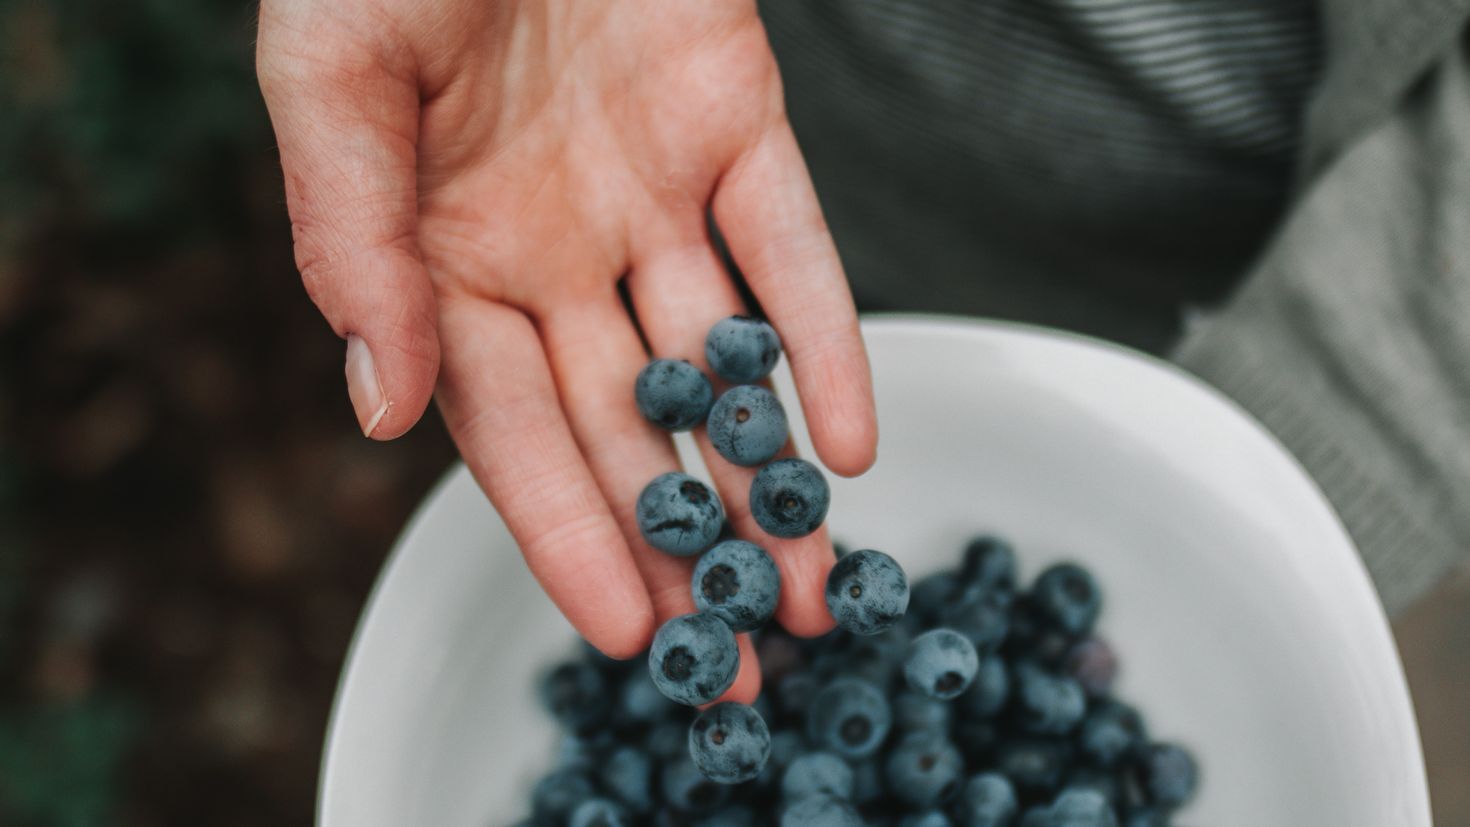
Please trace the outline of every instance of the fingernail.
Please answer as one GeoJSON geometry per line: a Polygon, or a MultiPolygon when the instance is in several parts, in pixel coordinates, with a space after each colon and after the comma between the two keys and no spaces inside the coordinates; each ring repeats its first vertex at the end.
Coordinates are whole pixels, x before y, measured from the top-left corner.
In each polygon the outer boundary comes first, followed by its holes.
{"type": "Polygon", "coordinates": [[[366,342],[354,333],[347,337],[346,365],[345,370],[349,396],[364,435],[370,437],[387,411],[389,403],[382,389],[371,352],[366,342]]]}

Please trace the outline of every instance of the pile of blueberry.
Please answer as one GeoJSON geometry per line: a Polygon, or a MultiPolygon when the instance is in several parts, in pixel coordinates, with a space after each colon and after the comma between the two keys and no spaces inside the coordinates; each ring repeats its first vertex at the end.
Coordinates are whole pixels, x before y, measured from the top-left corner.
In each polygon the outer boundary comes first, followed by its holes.
{"type": "MultiPolygon", "coordinates": [[[[583,658],[557,666],[541,682],[542,701],[566,731],[555,769],[534,787],[530,824],[539,827],[861,827],[1162,827],[1195,790],[1197,772],[1193,757],[1178,745],[1151,741],[1138,712],[1112,696],[1115,655],[1092,631],[1103,601],[1088,571],[1068,562],[1045,569],[1026,592],[1017,588],[1015,553],[1005,541],[985,536],[968,545],[960,568],[931,575],[912,587],[894,559],[876,550],[837,551],[824,596],[838,629],[816,640],[799,640],[769,625],[779,597],[781,576],[759,544],[721,537],[728,531],[717,495],[691,476],[665,473],[647,486],[638,503],[639,528],[652,546],[678,556],[700,555],[690,583],[698,612],[668,620],[654,636],[645,670],[587,649],[583,658]],[[733,685],[740,663],[736,632],[753,634],[767,691],[753,704],[712,703],[733,685]]],[[[745,466],[764,465],[751,486],[752,513],[763,530],[778,537],[804,536],[820,526],[828,507],[828,488],[818,469],[796,458],[771,461],[787,441],[786,418],[778,400],[760,385],[736,385],[714,402],[711,382],[689,363],[658,359],[639,375],[635,398],[646,418],[673,431],[705,423],[720,455],[745,466]]],[[[717,324],[706,341],[707,361],[730,382],[759,382],[779,359],[779,339],[766,323],[737,316],[717,324]]]]}

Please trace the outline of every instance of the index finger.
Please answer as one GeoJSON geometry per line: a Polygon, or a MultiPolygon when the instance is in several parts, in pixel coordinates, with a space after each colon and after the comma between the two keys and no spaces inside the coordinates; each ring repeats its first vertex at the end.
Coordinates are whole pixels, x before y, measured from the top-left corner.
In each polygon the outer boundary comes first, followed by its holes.
{"type": "Polygon", "coordinates": [[[711,202],[716,221],[743,276],[782,338],[817,453],[829,470],[848,477],[867,471],[876,458],[877,427],[869,366],[849,286],[792,132],[784,121],[773,127],[723,175],[711,202]]]}

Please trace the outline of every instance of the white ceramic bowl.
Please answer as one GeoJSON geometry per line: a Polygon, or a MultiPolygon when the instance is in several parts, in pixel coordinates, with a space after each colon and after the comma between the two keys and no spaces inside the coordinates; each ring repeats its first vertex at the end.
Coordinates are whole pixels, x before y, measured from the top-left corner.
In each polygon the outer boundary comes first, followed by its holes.
{"type": "MultiPolygon", "coordinates": [[[[980,530],[1000,532],[1015,540],[1026,574],[1063,557],[1092,566],[1106,591],[1102,631],[1120,649],[1124,668],[1117,691],[1143,709],[1155,734],[1191,745],[1202,763],[1203,787],[1184,820],[1208,827],[1418,827],[1430,825],[1428,794],[1411,702],[1388,624],[1354,548],[1319,491],[1287,452],[1241,410],[1206,386],[1167,365],[1114,346],[1018,326],[918,318],[876,318],[863,324],[873,363],[882,438],[877,467],[858,480],[834,480],[831,525],[839,540],[889,551],[915,576],[954,563],[963,541],[980,530]]],[[[525,813],[529,786],[547,766],[554,738],[531,690],[538,668],[569,651],[574,635],[526,571],[502,523],[461,466],[432,493],[397,545],[357,630],[329,728],[319,798],[319,822],[327,827],[507,825],[525,813]]],[[[777,375],[783,398],[795,404],[788,374],[777,375]]]]}

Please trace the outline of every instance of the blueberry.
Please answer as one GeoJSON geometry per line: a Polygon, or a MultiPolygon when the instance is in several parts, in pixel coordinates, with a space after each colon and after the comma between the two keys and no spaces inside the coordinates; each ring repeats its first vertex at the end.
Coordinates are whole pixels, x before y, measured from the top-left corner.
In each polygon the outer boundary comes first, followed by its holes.
{"type": "Polygon", "coordinates": [[[710,547],[717,540],[724,514],[720,500],[708,486],[691,476],[678,472],[668,472],[657,477],[644,488],[637,501],[636,512],[641,534],[651,546],[672,555],[684,557],[695,555],[710,547]]]}
{"type": "Polygon", "coordinates": [[[979,660],[974,647],[967,638],[950,629],[934,629],[919,636],[910,643],[904,667],[904,674],[910,688],[940,700],[952,700],[966,690],[976,675],[979,660]]]}
{"type": "Polygon", "coordinates": [[[853,791],[850,801],[859,808],[867,807],[883,798],[887,791],[879,761],[875,758],[857,764],[853,769],[854,777],[853,791]]]}
{"type": "Polygon", "coordinates": [[[1063,630],[1047,615],[1043,612],[1031,595],[1020,595],[1014,601],[1010,609],[1009,628],[1001,649],[1008,658],[1030,660],[1052,667],[1061,665],[1077,638],[1063,630]]]}
{"type": "Polygon", "coordinates": [[[645,670],[637,670],[629,674],[622,686],[617,708],[617,718],[622,725],[638,727],[652,725],[664,719],[674,712],[678,707],[667,699],[653,682],[649,673],[645,670]]]}
{"type": "Polygon", "coordinates": [[[863,827],[863,820],[851,804],[841,799],[823,795],[814,795],[797,802],[787,808],[781,815],[781,827],[863,827]]]}
{"type": "Polygon", "coordinates": [[[1064,739],[1014,738],[1000,743],[996,749],[995,769],[1005,775],[1019,790],[1045,794],[1053,792],[1060,786],[1071,760],[1071,747],[1064,739]]]}
{"type": "Polygon", "coordinates": [[[1168,827],[1169,823],[1168,817],[1158,810],[1153,808],[1143,808],[1131,811],[1124,816],[1121,821],[1121,827],[1168,827]]]}
{"type": "Polygon", "coordinates": [[[752,631],[764,625],[774,613],[779,599],[781,581],[779,571],[770,556],[760,546],[741,540],[727,540],[713,547],[699,559],[692,576],[692,589],[695,605],[701,611],[718,617],[736,631],[752,631]]]}
{"type": "Polygon", "coordinates": [[[971,541],[964,552],[960,573],[961,578],[968,583],[990,590],[1005,592],[1014,592],[1016,579],[1016,563],[1014,551],[1010,544],[1001,538],[990,536],[980,536],[971,541]]]}
{"type": "Polygon", "coordinates": [[[825,519],[830,503],[830,489],[821,472],[813,464],[798,458],[778,459],[761,468],[752,481],[750,491],[750,507],[752,515],[759,526],[774,537],[795,538],[805,536],[816,530],[825,519]]]}
{"type": "Polygon", "coordinates": [[[851,767],[836,754],[828,752],[809,752],[795,758],[786,769],[781,782],[781,791],[784,799],[793,802],[815,795],[826,795],[849,800],[852,796],[855,778],[851,767]]]}
{"type": "Polygon", "coordinates": [[[1032,589],[1032,598],[1038,610],[1066,633],[1074,637],[1085,635],[1090,631],[1101,609],[1101,594],[1094,579],[1086,569],[1072,563],[1063,563],[1048,568],[1039,576],[1032,589]]]}
{"type": "Polygon", "coordinates": [[[1009,605],[1006,598],[1000,593],[976,587],[964,589],[948,604],[940,610],[938,617],[942,625],[955,630],[969,639],[976,649],[983,652],[997,650],[1009,631],[1009,605]]]}
{"type": "Polygon", "coordinates": [[[915,583],[911,591],[911,599],[910,614],[915,616],[925,624],[931,625],[939,620],[940,613],[959,589],[959,578],[952,572],[943,571],[925,577],[915,583]]]}
{"type": "Polygon", "coordinates": [[[811,702],[807,716],[808,737],[813,743],[851,760],[861,760],[874,754],[882,743],[891,727],[891,709],[883,691],[871,683],[854,677],[840,677],[828,684],[811,702]]]}
{"type": "Polygon", "coordinates": [[[1160,808],[1171,809],[1180,806],[1192,796],[1197,785],[1198,775],[1196,764],[1191,754],[1176,744],[1160,743],[1149,746],[1140,763],[1143,782],[1151,801],[1160,808]]]}
{"type": "Polygon", "coordinates": [[[915,691],[903,691],[893,698],[892,711],[894,726],[898,731],[905,733],[929,731],[948,732],[951,721],[951,705],[945,702],[915,691]]]}
{"type": "Polygon", "coordinates": [[[765,765],[755,780],[755,784],[766,790],[774,790],[779,784],[788,766],[806,750],[802,735],[792,730],[778,730],[771,733],[770,752],[765,765]]]}
{"type": "Polygon", "coordinates": [[[1010,781],[1003,775],[993,772],[985,772],[971,777],[965,782],[955,807],[957,827],[1004,827],[1011,824],[1017,813],[1019,807],[1015,791],[1010,781]]]}
{"type": "Polygon", "coordinates": [[[764,320],[746,316],[732,316],[716,323],[708,333],[705,344],[706,359],[715,373],[732,383],[747,383],[754,382],[769,375],[777,363],[781,350],[781,342],[774,328],[764,320]]]}
{"type": "Polygon", "coordinates": [[[864,823],[855,809],[847,802],[839,798],[820,794],[804,798],[789,806],[782,815],[779,827],[863,827],[864,823]]]}
{"type": "Polygon", "coordinates": [[[565,821],[582,802],[595,797],[595,789],[586,775],[580,769],[558,769],[543,777],[534,787],[532,793],[532,806],[537,820],[559,822],[565,821]]]}
{"type": "Polygon", "coordinates": [[[707,433],[711,443],[725,460],[737,465],[749,467],[758,466],[770,460],[785,446],[788,436],[788,424],[784,408],[776,396],[765,388],[753,385],[739,385],[723,393],[710,410],[707,422],[707,433]]]}
{"type": "Polygon", "coordinates": [[[731,788],[706,778],[687,754],[675,758],[664,765],[661,776],[660,785],[664,800],[671,808],[687,813],[698,813],[711,811],[724,804],[731,788]]]}
{"type": "Polygon", "coordinates": [[[1109,694],[1117,674],[1118,662],[1115,654],[1110,646],[1100,638],[1088,637],[1074,645],[1064,658],[1064,671],[1078,682],[1089,696],[1099,698],[1109,694]]]}
{"type": "Polygon", "coordinates": [[[644,747],[650,756],[661,761],[666,761],[675,757],[687,754],[687,723],[674,720],[667,720],[654,726],[648,733],[644,740],[644,747]]]}
{"type": "Polygon", "coordinates": [[[955,701],[962,714],[972,718],[980,719],[992,717],[1003,708],[1008,697],[1010,682],[1005,662],[1000,656],[989,655],[980,659],[975,676],[968,689],[955,701]]]}
{"type": "Polygon", "coordinates": [[[595,729],[607,720],[611,707],[607,685],[601,673],[590,664],[579,662],[560,664],[544,676],[540,693],[543,704],[562,726],[574,732],[586,732],[595,729]]]}
{"type": "Polygon", "coordinates": [[[650,648],[649,668],[653,682],[665,696],[679,703],[694,706],[711,703],[733,685],[738,671],[740,658],[734,634],[724,622],[709,614],[690,614],[671,619],[658,629],[650,648]]]}
{"type": "Polygon", "coordinates": [[[697,821],[692,827],[758,827],[759,823],[754,812],[746,806],[735,805],[724,808],[697,821]]]}
{"type": "Polygon", "coordinates": [[[569,821],[569,827],[630,827],[634,822],[627,812],[621,805],[607,799],[593,798],[583,802],[574,810],[569,821]]]}
{"type": "Polygon", "coordinates": [[[635,382],[635,399],[638,409],[648,421],[666,430],[679,431],[691,429],[705,420],[713,402],[713,389],[707,377],[689,362],[680,360],[658,359],[652,361],[641,370],[635,382]]]}
{"type": "Polygon", "coordinates": [[[598,769],[598,777],[603,788],[615,796],[634,813],[649,813],[653,807],[652,785],[653,764],[649,754],[632,747],[624,746],[611,753],[598,769]]]}
{"type": "Polygon", "coordinates": [[[1130,706],[1114,701],[1108,701],[1100,704],[1087,714],[1078,733],[1077,744],[1082,756],[1100,767],[1111,767],[1140,752],[1146,742],[1147,736],[1142,718],[1130,706]]]}
{"type": "Polygon", "coordinates": [[[1064,779],[1064,790],[1085,789],[1099,793],[1112,806],[1117,806],[1121,797],[1121,786],[1118,776],[1110,771],[1086,765],[1076,765],[1064,779]]]}
{"type": "Polygon", "coordinates": [[[872,550],[858,550],[839,560],[829,573],[826,585],[826,601],[830,612],[840,627],[854,634],[875,635],[888,629],[903,616],[909,601],[909,588],[902,568],[888,555],[872,550]]]}
{"type": "Polygon", "coordinates": [[[993,760],[996,749],[1002,739],[1002,731],[998,721],[990,719],[979,719],[961,718],[952,725],[951,736],[968,760],[974,764],[989,765],[993,760]]]}
{"type": "Polygon", "coordinates": [[[1115,814],[1105,798],[1095,790],[1087,789],[1070,789],[1063,792],[1048,809],[1046,827],[1117,827],[1118,822],[1115,814]]]}
{"type": "Polygon", "coordinates": [[[1086,711],[1086,697],[1079,684],[1072,679],[1049,674],[1034,664],[1020,663],[1014,671],[1015,686],[1014,699],[1022,727],[1033,733],[1049,735],[1060,735],[1068,733],[1080,723],[1086,711]]]}
{"type": "Polygon", "coordinates": [[[898,823],[898,827],[954,827],[954,823],[941,811],[932,810],[923,813],[904,816],[898,823]]]}
{"type": "Polygon", "coordinates": [[[755,778],[767,761],[770,750],[770,733],[764,720],[752,707],[738,703],[726,702],[709,707],[698,716],[690,727],[688,739],[690,756],[694,764],[708,778],[721,784],[737,784],[755,778]]]}
{"type": "Polygon", "coordinates": [[[926,809],[941,806],[949,801],[959,789],[964,769],[964,761],[959,752],[942,733],[921,732],[907,735],[888,754],[885,764],[885,777],[889,788],[895,797],[913,809],[926,809]]]}
{"type": "Polygon", "coordinates": [[[784,716],[793,721],[798,721],[804,717],[811,701],[821,688],[821,683],[817,676],[810,672],[794,672],[780,679],[776,685],[778,705],[784,716]]]}

